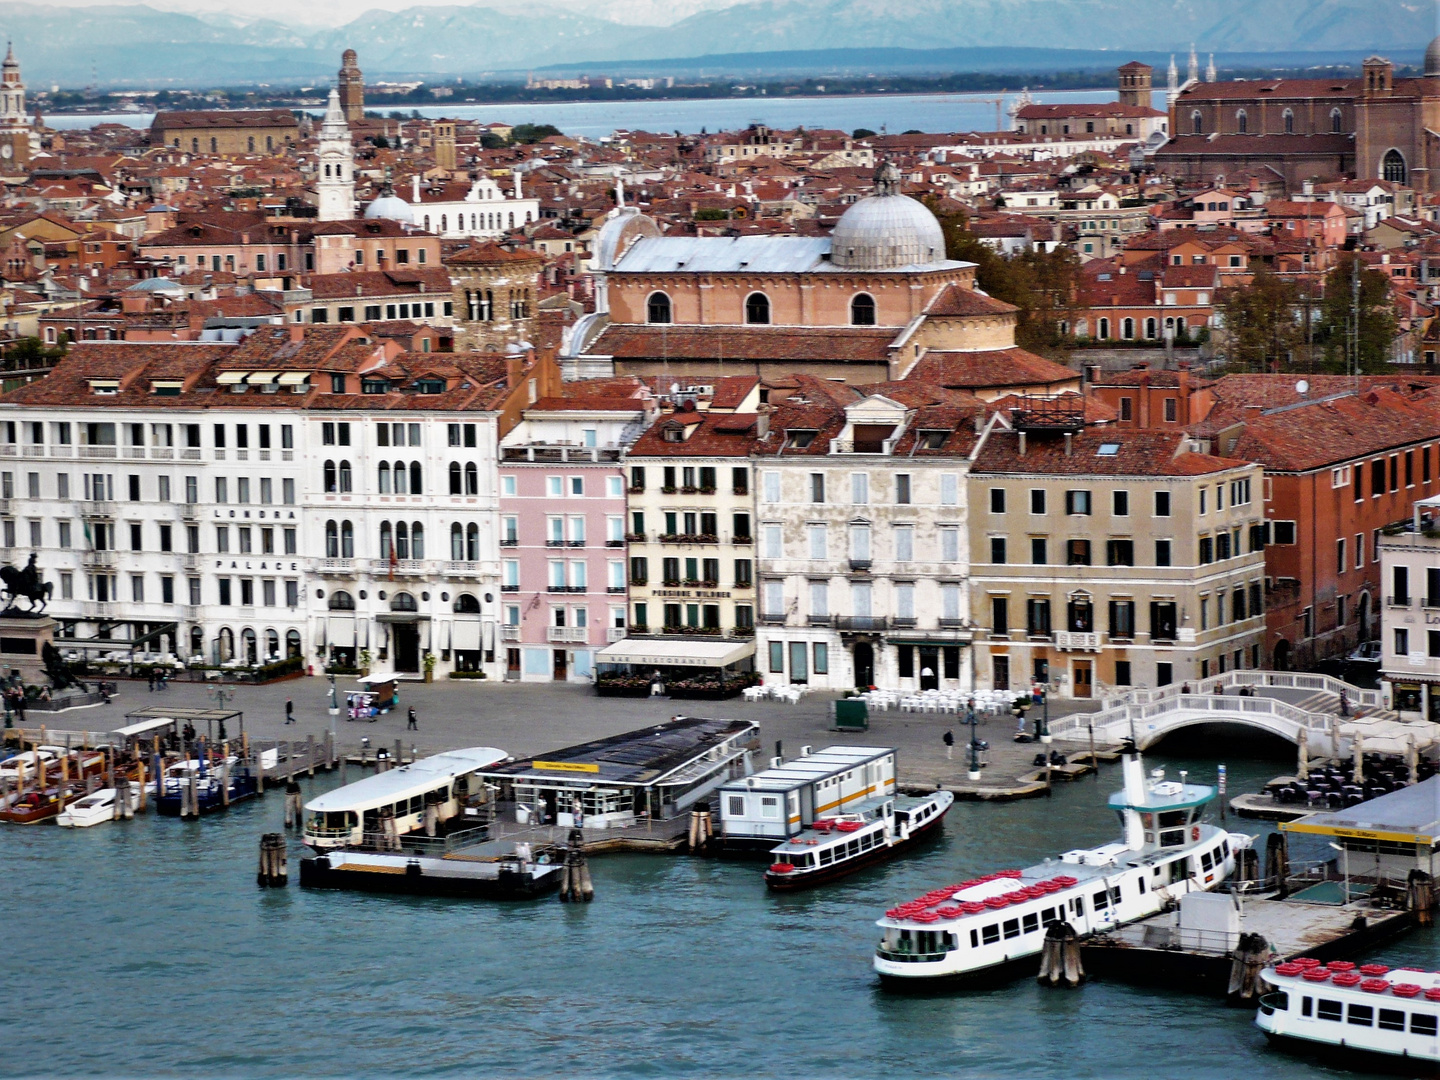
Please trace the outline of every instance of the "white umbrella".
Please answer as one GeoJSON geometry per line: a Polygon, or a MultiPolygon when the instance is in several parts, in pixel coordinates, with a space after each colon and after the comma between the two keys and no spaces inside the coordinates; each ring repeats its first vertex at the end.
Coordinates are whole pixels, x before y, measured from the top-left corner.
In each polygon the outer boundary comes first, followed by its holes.
{"type": "Polygon", "coordinates": [[[1302,726],[1298,731],[1297,746],[1298,761],[1297,766],[1297,777],[1301,780],[1307,780],[1309,774],[1308,751],[1308,730],[1302,726]]]}
{"type": "Polygon", "coordinates": [[[1353,737],[1353,772],[1352,776],[1353,782],[1358,784],[1363,782],[1363,750],[1365,742],[1365,736],[1357,732],[1353,737]]]}
{"type": "Polygon", "coordinates": [[[1413,737],[1407,741],[1405,756],[1408,773],[1408,783],[1413,785],[1417,782],[1418,764],[1418,750],[1415,738],[1413,737]]]}

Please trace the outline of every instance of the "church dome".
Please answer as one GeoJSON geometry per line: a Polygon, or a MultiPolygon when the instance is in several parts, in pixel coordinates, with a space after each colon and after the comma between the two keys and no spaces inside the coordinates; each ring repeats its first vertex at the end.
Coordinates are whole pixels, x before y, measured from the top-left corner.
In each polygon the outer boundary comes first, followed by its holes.
{"type": "Polygon", "coordinates": [[[1426,51],[1424,65],[1424,76],[1429,77],[1440,76],[1440,37],[1436,37],[1429,44],[1426,51]]]}
{"type": "Polygon", "coordinates": [[[939,222],[923,204],[899,192],[899,175],[894,166],[887,163],[876,172],[876,194],[857,201],[841,216],[831,235],[831,263],[837,267],[856,270],[891,270],[913,265],[941,262],[945,257],[944,235],[939,222]]]}
{"type": "Polygon", "coordinates": [[[366,220],[383,219],[393,220],[406,225],[413,225],[415,221],[413,210],[408,203],[394,192],[393,187],[387,183],[382,189],[380,195],[367,206],[364,215],[366,220]]]}

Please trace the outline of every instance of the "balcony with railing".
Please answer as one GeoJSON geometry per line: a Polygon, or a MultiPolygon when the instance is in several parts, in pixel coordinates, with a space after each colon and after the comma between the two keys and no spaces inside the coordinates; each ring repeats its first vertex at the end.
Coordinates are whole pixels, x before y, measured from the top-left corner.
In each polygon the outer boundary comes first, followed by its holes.
{"type": "Polygon", "coordinates": [[[80,513],[83,518],[90,518],[105,519],[114,518],[117,514],[118,508],[115,502],[107,500],[86,500],[79,503],[80,513]]]}
{"type": "Polygon", "coordinates": [[[1056,631],[1054,636],[1056,647],[1062,651],[1095,652],[1101,651],[1101,636],[1098,632],[1088,631],[1056,631]]]}
{"type": "Polygon", "coordinates": [[[561,444],[548,445],[506,446],[501,448],[502,461],[513,462],[573,463],[588,463],[592,464],[618,462],[622,454],[622,448],[615,446],[595,447],[561,444]]]}
{"type": "Polygon", "coordinates": [[[117,564],[116,552],[112,550],[89,550],[81,552],[81,562],[83,566],[90,568],[114,568],[117,564]]]}
{"type": "Polygon", "coordinates": [[[607,642],[612,643],[625,639],[628,636],[629,628],[625,627],[607,627],[606,638],[607,642]]]}
{"type": "Polygon", "coordinates": [[[324,575],[334,575],[353,576],[355,572],[355,560],[351,558],[323,558],[315,560],[314,568],[317,573],[324,575]]]}
{"type": "Polygon", "coordinates": [[[889,619],[885,616],[864,616],[853,615],[837,617],[836,624],[840,630],[852,632],[882,632],[889,628],[889,619]]]}
{"type": "Polygon", "coordinates": [[[1412,605],[1413,598],[1408,595],[1388,595],[1385,602],[1387,607],[1402,608],[1408,608],[1412,605]]]}
{"type": "Polygon", "coordinates": [[[113,445],[95,445],[85,444],[78,447],[80,457],[96,459],[104,458],[113,459],[118,457],[118,447],[113,445]]]}
{"type": "Polygon", "coordinates": [[[120,605],[112,602],[102,602],[90,601],[85,602],[82,609],[86,617],[94,619],[112,619],[118,616],[120,605]]]}
{"type": "Polygon", "coordinates": [[[547,640],[551,642],[564,643],[586,643],[588,639],[588,627],[569,627],[549,626],[547,633],[547,640]]]}
{"type": "Polygon", "coordinates": [[[429,572],[429,564],[426,560],[400,559],[391,560],[383,559],[375,559],[370,561],[370,568],[372,575],[392,574],[407,576],[420,576],[429,572]]]}
{"type": "Polygon", "coordinates": [[[503,641],[521,641],[521,627],[518,625],[502,625],[501,632],[503,641]]]}
{"type": "Polygon", "coordinates": [[[713,545],[719,543],[718,535],[713,533],[677,533],[675,534],[661,534],[659,539],[662,544],[698,544],[713,545]]]}
{"type": "Polygon", "coordinates": [[[482,563],[474,561],[463,561],[449,560],[444,565],[444,571],[447,576],[458,577],[479,577],[482,572],[482,563]]]}

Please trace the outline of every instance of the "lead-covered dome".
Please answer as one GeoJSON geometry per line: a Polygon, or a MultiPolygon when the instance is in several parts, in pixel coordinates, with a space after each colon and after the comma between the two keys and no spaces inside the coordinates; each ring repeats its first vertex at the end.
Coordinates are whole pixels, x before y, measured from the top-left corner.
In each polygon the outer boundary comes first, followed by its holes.
{"type": "Polygon", "coordinates": [[[856,270],[891,270],[913,265],[935,263],[945,260],[945,247],[943,231],[937,219],[923,204],[899,192],[900,180],[898,170],[887,162],[877,170],[875,185],[876,193],[855,203],[839,219],[831,235],[831,263],[837,267],[856,270]]]}
{"type": "Polygon", "coordinates": [[[1425,54],[1424,69],[1424,76],[1429,77],[1440,76],[1440,37],[1437,37],[1430,42],[1425,54]]]}
{"type": "Polygon", "coordinates": [[[392,220],[405,225],[413,225],[415,220],[413,211],[409,203],[395,193],[393,186],[387,181],[376,199],[367,206],[364,215],[367,220],[382,219],[392,220]]]}

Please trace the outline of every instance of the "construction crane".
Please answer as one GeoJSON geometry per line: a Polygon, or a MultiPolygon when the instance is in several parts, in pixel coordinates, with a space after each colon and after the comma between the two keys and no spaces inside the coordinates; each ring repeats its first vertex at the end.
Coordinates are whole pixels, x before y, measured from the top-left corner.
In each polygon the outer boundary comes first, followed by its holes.
{"type": "Polygon", "coordinates": [[[1003,125],[1004,107],[1005,97],[1006,91],[1002,89],[1001,96],[990,98],[978,98],[977,100],[983,104],[992,104],[995,108],[996,121],[994,131],[999,132],[1007,130],[1003,125]]]}

